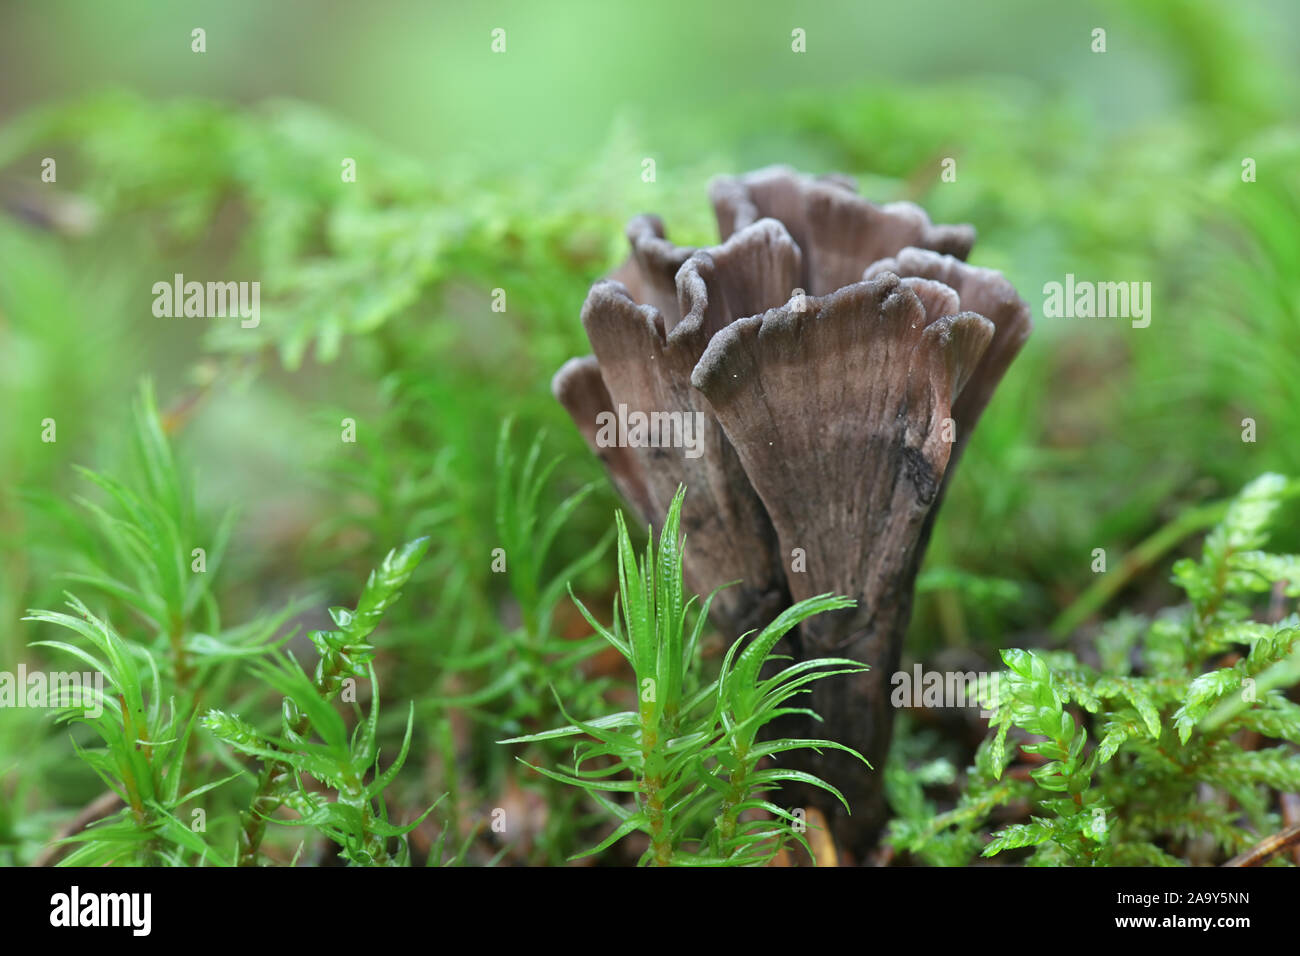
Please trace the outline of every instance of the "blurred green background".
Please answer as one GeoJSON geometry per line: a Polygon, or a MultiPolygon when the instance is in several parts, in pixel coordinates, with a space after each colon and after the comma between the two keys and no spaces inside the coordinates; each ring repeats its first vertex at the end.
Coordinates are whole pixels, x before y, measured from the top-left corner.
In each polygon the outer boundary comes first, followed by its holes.
{"type": "MultiPolygon", "coordinates": [[[[587,551],[606,529],[616,498],[547,387],[565,358],[588,352],[577,315],[588,285],[622,260],[622,223],[639,212],[661,213],[675,241],[708,244],[716,237],[705,193],[710,176],[775,163],[854,174],[870,199],[920,201],[937,221],[974,223],[980,236],[970,261],[1004,271],[1033,308],[1037,329],[979,425],[935,530],[908,652],[919,657],[958,647],[991,660],[997,646],[1061,640],[1102,613],[1160,606],[1170,595],[1162,568],[1212,516],[1201,510],[1267,469],[1300,475],[1300,7],[1286,1],[1224,4],[1198,0],[1081,3],[825,2],[805,11],[782,3],[295,3],[3,3],[0,21],[0,662],[31,660],[40,629],[18,621],[24,607],[52,607],[92,545],[45,504],[86,491],[72,464],[124,471],[130,400],[143,376],[153,380],[205,514],[240,509],[218,594],[227,620],[245,620],[307,593],[340,604],[388,547],[432,531],[436,545],[392,642],[403,663],[389,698],[492,689],[493,665],[459,666],[518,622],[507,583],[491,574],[495,436],[508,415],[520,449],[544,428],[546,450],[567,456],[547,494],[551,505],[588,479],[601,483],[559,536],[554,568],[587,551]],[[153,317],[151,286],[174,275],[262,282],[262,326],[153,317]],[[1042,317],[1042,287],[1064,277],[1153,283],[1152,323],[1042,317]],[[1114,571],[1101,582],[1089,567],[1100,546],[1114,571]],[[357,444],[339,444],[341,418],[358,420],[357,444]],[[358,182],[340,183],[342,158],[357,159],[358,182]],[[57,159],[57,183],[40,181],[42,158],[57,159]],[[39,441],[44,418],[58,421],[58,443],[39,441]],[[939,181],[944,157],[957,159],[957,182],[939,181]],[[206,30],[206,53],[190,52],[193,28],[206,30]],[[792,29],[806,31],[807,53],[791,52],[792,29]],[[507,312],[490,309],[495,288],[507,290],[507,312]],[[492,29],[505,29],[506,52],[492,53],[492,29]],[[656,181],[642,182],[642,159],[656,160],[656,181]],[[1242,442],[1242,419],[1255,420],[1257,441],[1242,442]],[[1106,52],[1091,51],[1096,27],[1106,29],[1106,52]],[[1242,159],[1255,160],[1256,181],[1243,182],[1242,159]]],[[[20,861],[97,788],[68,758],[65,735],[27,715],[1,715],[0,735],[10,859],[20,861]]],[[[413,790],[455,789],[463,806],[498,799],[511,758],[490,743],[528,708],[491,697],[465,707],[429,703],[430,719],[460,721],[455,740],[422,742],[439,755],[413,790]]],[[[601,565],[584,573],[579,589],[604,596],[612,575],[601,565]]]]}

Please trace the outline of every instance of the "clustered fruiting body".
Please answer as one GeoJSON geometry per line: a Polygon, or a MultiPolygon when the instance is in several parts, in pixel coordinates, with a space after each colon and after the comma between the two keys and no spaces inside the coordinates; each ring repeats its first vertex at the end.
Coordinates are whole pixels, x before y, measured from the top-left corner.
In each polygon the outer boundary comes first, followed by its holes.
{"type": "Polygon", "coordinates": [[[827,752],[814,769],[844,792],[855,812],[851,820],[815,794],[801,794],[833,815],[836,832],[850,847],[869,844],[884,817],[878,774],[887,755],[892,719],[887,690],[908,624],[915,577],[949,474],[976,421],[1032,328],[1028,308],[1001,274],[964,263],[975,238],[971,226],[934,225],[914,203],[872,204],[843,176],[812,178],[778,167],[715,181],[710,192],[723,242],[709,249],[680,248],[667,240],[658,218],[640,215],[627,228],[632,255],[612,276],[593,285],[581,315],[594,355],[571,360],[556,374],[552,388],[641,519],[658,527],[680,483],[688,490],[681,523],[688,540],[685,574],[689,585],[703,595],[732,582],[713,602],[712,619],[730,637],[764,625],[793,601],[830,591],[853,598],[857,607],[806,621],[787,648],[798,659],[844,655],[872,668],[850,678],[817,682],[809,706],[826,721],[819,733],[862,751],[877,770],[872,774],[847,756],[827,752]],[[599,421],[626,410],[690,417],[704,426],[695,457],[658,443],[597,441],[599,421]]]}

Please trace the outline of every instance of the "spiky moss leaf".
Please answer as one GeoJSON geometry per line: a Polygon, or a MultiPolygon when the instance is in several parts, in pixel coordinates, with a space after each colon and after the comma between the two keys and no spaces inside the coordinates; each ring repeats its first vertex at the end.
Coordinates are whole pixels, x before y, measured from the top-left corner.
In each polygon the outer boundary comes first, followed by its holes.
{"type": "Polygon", "coordinates": [[[1183,745],[1187,743],[1197,723],[1208,714],[1213,706],[1222,696],[1241,689],[1242,674],[1235,669],[1225,668],[1200,675],[1190,683],[1184,696],[1183,703],[1174,714],[1174,724],[1183,745]]]}
{"type": "Polygon", "coordinates": [[[996,833],[993,840],[983,849],[982,856],[990,857],[1006,850],[1039,845],[1052,838],[1052,828],[1046,821],[1036,820],[1028,824],[1014,824],[1004,828],[996,833]]]}
{"type": "Polygon", "coordinates": [[[1261,701],[1259,706],[1242,711],[1235,719],[1238,726],[1257,732],[1264,736],[1300,744],[1300,705],[1276,695],[1271,695],[1267,701],[1261,701]]]}
{"type": "Polygon", "coordinates": [[[1153,738],[1158,738],[1161,731],[1160,715],[1150,689],[1144,681],[1118,677],[1104,677],[1095,682],[1094,689],[1099,696],[1110,699],[1120,697],[1128,701],[1137,712],[1148,734],[1153,738]]]}
{"type": "Polygon", "coordinates": [[[1280,791],[1287,792],[1300,790],[1300,756],[1290,747],[1281,746],[1262,750],[1243,751],[1226,748],[1216,753],[1205,767],[1206,774],[1212,779],[1216,777],[1227,783],[1241,785],[1261,783],[1280,791]]]}

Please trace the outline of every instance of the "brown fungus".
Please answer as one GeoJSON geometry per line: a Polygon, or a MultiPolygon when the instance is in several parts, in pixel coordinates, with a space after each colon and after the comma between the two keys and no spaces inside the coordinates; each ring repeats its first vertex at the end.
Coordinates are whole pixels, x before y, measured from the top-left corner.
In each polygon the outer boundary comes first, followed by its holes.
{"type": "Polygon", "coordinates": [[[691,373],[715,333],[735,320],[784,301],[800,270],[800,252],[780,223],[770,219],[757,222],[712,250],[688,251],[676,276],[677,300],[663,309],[635,303],[628,289],[655,287],[654,269],[678,255],[666,246],[660,229],[649,269],[640,238],[629,231],[634,256],[620,271],[633,285],[610,280],[599,281],[590,291],[581,316],[595,357],[569,361],[554,378],[553,391],[574,417],[590,446],[607,463],[621,492],[636,507],[642,520],[658,528],[680,483],[690,489],[682,510],[682,527],[691,542],[685,568],[688,584],[702,595],[736,581],[714,598],[714,618],[723,628],[738,633],[767,624],[788,602],[771,523],[706,398],[690,384],[691,373]],[[603,412],[606,421],[658,415],[673,428],[679,423],[697,443],[696,453],[659,444],[613,447],[601,442],[597,423],[603,412]]]}
{"type": "Polygon", "coordinates": [[[784,166],[774,166],[739,177],[719,177],[710,185],[710,195],[723,239],[764,216],[781,220],[804,254],[804,273],[800,286],[808,295],[825,295],[861,279],[864,270],[877,261],[894,255],[907,246],[931,249],[964,259],[974,243],[975,233],[970,225],[934,225],[921,207],[907,201],[878,205],[858,195],[852,178],[839,175],[816,177],[801,175],[784,166]]]}
{"type": "Polygon", "coordinates": [[[905,277],[919,277],[945,284],[957,294],[960,309],[978,313],[991,321],[996,329],[993,339],[968,384],[954,404],[953,416],[957,424],[957,446],[954,457],[961,454],[968,436],[991,398],[996,387],[1029,336],[1032,326],[1029,307],[1019,296],[1010,282],[996,270],[971,266],[958,258],[920,248],[910,247],[901,250],[896,256],[877,262],[865,270],[863,278],[870,279],[888,272],[905,277]]]}
{"type": "Polygon", "coordinates": [[[737,178],[720,178],[710,187],[723,244],[702,251],[674,246],[656,217],[640,216],[627,228],[632,255],[612,277],[593,286],[581,314],[595,356],[569,361],[554,378],[553,389],[642,520],[658,527],[679,482],[688,488],[683,514],[688,584],[700,594],[736,580],[715,599],[711,617],[730,639],[765,624],[792,601],[827,592],[853,597],[857,607],[811,619],[789,637],[785,650],[799,659],[844,655],[871,665],[866,673],[816,683],[808,705],[826,721],[816,733],[804,718],[787,718],[781,735],[829,737],[864,752],[876,771],[832,750],[802,766],[840,788],[854,809],[852,818],[820,790],[781,794],[786,803],[810,802],[826,812],[843,847],[859,854],[871,846],[884,819],[881,778],[893,721],[888,692],[910,616],[915,576],[952,466],[989,397],[1030,330],[1028,309],[1001,275],[962,263],[975,238],[970,226],[935,225],[911,203],[873,204],[858,196],[847,177],[809,177],[775,166],[737,178]],[[696,454],[643,442],[602,440],[600,422],[633,412],[700,422],[696,454]]]}

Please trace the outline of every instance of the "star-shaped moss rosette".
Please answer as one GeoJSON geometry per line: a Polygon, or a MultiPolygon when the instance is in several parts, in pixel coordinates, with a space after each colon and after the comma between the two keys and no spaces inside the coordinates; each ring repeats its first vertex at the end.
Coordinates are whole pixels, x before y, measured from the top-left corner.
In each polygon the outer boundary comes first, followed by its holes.
{"type": "Polygon", "coordinates": [[[893,722],[888,691],[910,615],[914,580],[951,467],[998,382],[1030,331],[1029,309],[1000,274],[963,263],[975,239],[970,226],[935,225],[914,203],[874,204],[860,197],[846,177],[804,177],[784,167],[714,182],[710,192],[724,242],[702,251],[674,246],[656,217],[639,216],[627,228],[632,255],[611,277],[594,284],[581,313],[594,355],[569,361],[555,376],[553,389],[640,518],[658,528],[680,483],[688,488],[681,524],[688,538],[687,583],[701,595],[734,581],[712,603],[713,622],[731,638],[766,624],[793,601],[830,591],[856,599],[856,608],[811,619],[791,638],[789,651],[800,659],[844,655],[871,665],[866,673],[815,684],[810,707],[826,722],[814,736],[833,738],[867,755],[876,773],[827,751],[809,768],[842,790],[854,815],[816,793],[798,794],[827,813],[843,846],[860,851],[871,844],[885,816],[879,783],[893,722]],[[672,447],[669,422],[680,422],[691,447],[672,447]],[[650,422],[657,413],[661,430],[624,427],[625,422],[650,422]]]}

